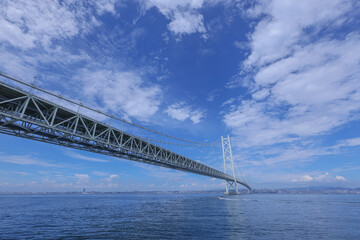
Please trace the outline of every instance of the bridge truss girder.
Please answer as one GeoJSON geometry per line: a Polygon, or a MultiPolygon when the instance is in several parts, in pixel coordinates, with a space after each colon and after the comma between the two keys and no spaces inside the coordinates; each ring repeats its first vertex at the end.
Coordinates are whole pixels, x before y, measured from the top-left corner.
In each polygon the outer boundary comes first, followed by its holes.
{"type": "MultiPolygon", "coordinates": [[[[145,163],[198,174],[234,182],[234,178],[222,172],[178,154],[156,145],[150,142],[73,111],[41,98],[21,90],[0,82],[0,132],[11,135],[78,149],[145,163]]],[[[247,187],[248,185],[237,179],[235,181],[247,187]]]]}

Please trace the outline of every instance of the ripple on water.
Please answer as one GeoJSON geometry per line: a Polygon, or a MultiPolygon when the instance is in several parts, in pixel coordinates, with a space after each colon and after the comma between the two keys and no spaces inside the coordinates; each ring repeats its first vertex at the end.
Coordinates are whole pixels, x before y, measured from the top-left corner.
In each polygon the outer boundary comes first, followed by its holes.
{"type": "Polygon", "coordinates": [[[133,239],[283,239],[360,239],[359,217],[360,213],[360,195],[289,195],[261,194],[220,197],[216,194],[138,194],[62,195],[0,195],[0,239],[133,239]]]}

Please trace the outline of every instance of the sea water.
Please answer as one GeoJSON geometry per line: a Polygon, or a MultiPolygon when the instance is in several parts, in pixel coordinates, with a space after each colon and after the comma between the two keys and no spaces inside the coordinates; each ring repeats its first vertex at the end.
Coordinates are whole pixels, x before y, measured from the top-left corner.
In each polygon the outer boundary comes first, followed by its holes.
{"type": "Polygon", "coordinates": [[[152,194],[37,194],[15,195],[0,195],[0,239],[360,239],[360,195],[319,195],[261,194],[251,194],[236,196],[225,196],[219,193],[193,194],[152,194]]]}

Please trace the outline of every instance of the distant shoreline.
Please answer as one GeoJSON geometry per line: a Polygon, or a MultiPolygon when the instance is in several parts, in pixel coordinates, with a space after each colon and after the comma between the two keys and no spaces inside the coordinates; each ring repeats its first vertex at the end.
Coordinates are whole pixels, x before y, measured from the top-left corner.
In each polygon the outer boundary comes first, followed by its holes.
{"type": "MultiPolygon", "coordinates": [[[[255,189],[251,192],[247,190],[240,190],[240,194],[360,194],[360,188],[353,188],[331,187],[323,187],[307,187],[293,188],[271,189],[255,189]]],[[[89,194],[93,195],[110,194],[193,194],[216,193],[220,194],[224,193],[224,190],[211,190],[207,191],[130,191],[121,192],[115,191],[106,192],[98,191],[90,191],[86,192],[80,191],[51,192],[0,192],[0,195],[54,195],[58,194],[79,195],[85,195],[89,194]]]]}

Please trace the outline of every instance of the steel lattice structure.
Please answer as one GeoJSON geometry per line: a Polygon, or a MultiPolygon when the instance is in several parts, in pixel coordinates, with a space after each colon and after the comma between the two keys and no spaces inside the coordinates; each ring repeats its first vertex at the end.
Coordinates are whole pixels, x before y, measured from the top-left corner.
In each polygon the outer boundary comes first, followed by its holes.
{"type": "Polygon", "coordinates": [[[226,137],[221,137],[222,143],[223,156],[224,166],[224,170],[225,174],[228,172],[233,175],[233,181],[226,181],[226,190],[225,194],[230,194],[232,193],[231,190],[234,190],[234,194],[238,194],[238,190],[237,181],[235,181],[236,177],[233,159],[232,154],[232,150],[231,146],[230,137],[228,136],[226,137]]]}
{"type": "Polygon", "coordinates": [[[140,162],[198,174],[225,180],[228,182],[238,183],[250,189],[252,189],[246,183],[229,175],[183,156],[116,128],[73,111],[20,89],[15,88],[7,84],[0,82],[0,133],[36,140],[44,142],[83,150],[140,162]]]}

